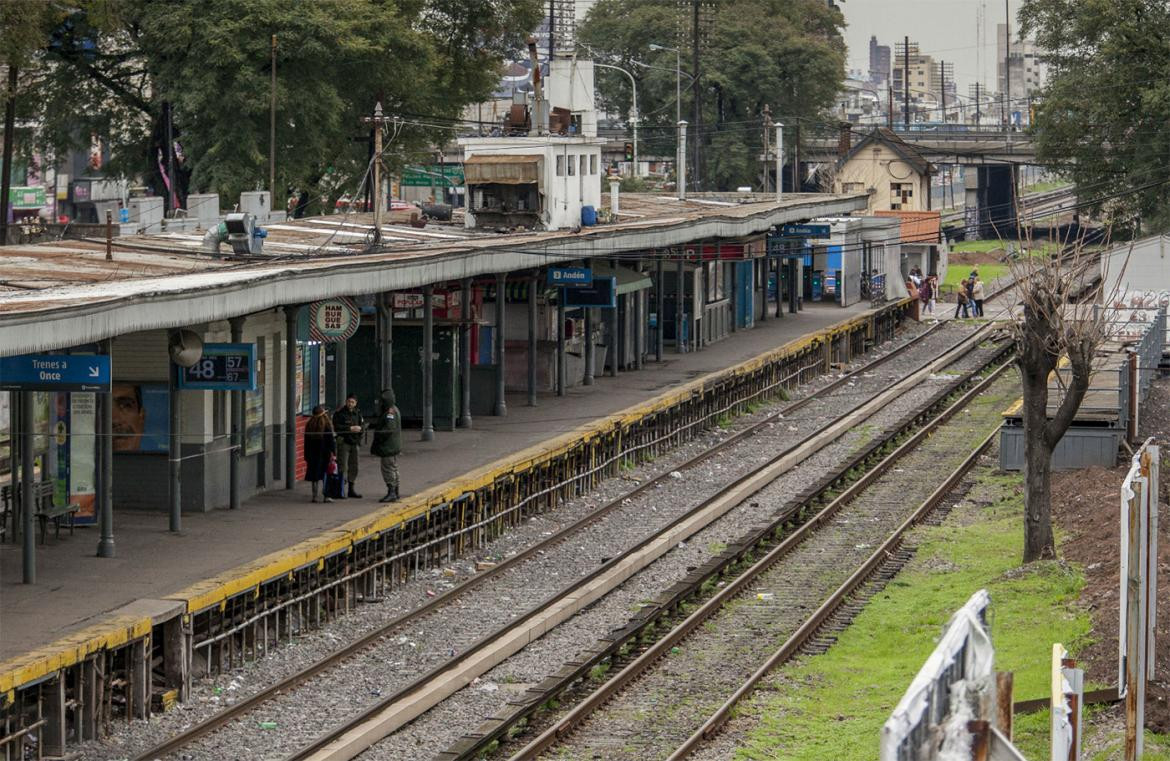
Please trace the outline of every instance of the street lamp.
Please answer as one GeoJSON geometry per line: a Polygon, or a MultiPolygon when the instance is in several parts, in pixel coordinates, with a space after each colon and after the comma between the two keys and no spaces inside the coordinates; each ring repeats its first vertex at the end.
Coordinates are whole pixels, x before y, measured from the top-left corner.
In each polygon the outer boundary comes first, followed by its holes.
{"type": "Polygon", "coordinates": [[[661,50],[668,51],[676,52],[676,124],[681,121],[681,53],[679,49],[660,45],[655,43],[649,43],[649,49],[653,51],[661,50]]]}
{"type": "MultiPolygon", "coordinates": [[[[683,146],[683,123],[681,119],[681,53],[679,49],[660,45],[655,43],[649,43],[649,49],[653,51],[662,50],[676,52],[676,123],[679,131],[676,152],[676,177],[680,179],[685,178],[685,163],[686,159],[683,146]]],[[[677,182],[679,197],[685,197],[685,191],[684,182],[677,182]]]]}
{"type": "Polygon", "coordinates": [[[640,170],[638,148],[638,130],[639,112],[637,104],[637,97],[636,80],[628,70],[614,65],[599,63],[594,62],[595,67],[613,69],[619,71],[625,74],[630,80],[632,88],[632,100],[633,104],[631,121],[633,132],[633,153],[634,177],[640,176],[640,170]]]}

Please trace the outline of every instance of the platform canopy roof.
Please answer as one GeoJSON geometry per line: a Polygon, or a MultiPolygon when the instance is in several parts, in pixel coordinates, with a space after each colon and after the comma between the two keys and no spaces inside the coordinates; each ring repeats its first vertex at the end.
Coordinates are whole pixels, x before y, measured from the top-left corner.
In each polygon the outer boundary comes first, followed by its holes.
{"type": "Polygon", "coordinates": [[[683,201],[672,197],[625,194],[618,222],[570,232],[477,233],[457,225],[383,225],[383,246],[371,248],[372,219],[369,214],[333,215],[265,225],[269,232],[261,257],[213,256],[201,250],[202,231],[114,238],[112,262],[105,259],[105,241],[93,238],[0,248],[0,356],[66,348],[143,330],[192,326],[273,308],[330,298],[408,289],[484,275],[530,269],[568,261],[673,247],[697,240],[741,237],[762,233],[775,225],[864,210],[866,195],[792,194],[779,201],[760,196],[723,200],[710,194],[683,201]]]}

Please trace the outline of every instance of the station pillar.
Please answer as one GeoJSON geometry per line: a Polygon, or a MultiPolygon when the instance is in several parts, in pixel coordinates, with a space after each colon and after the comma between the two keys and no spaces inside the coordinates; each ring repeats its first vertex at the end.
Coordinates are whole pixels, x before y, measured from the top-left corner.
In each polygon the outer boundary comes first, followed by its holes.
{"type": "MultiPolygon", "coordinates": [[[[229,503],[230,509],[239,509],[241,503],[240,482],[240,475],[243,444],[243,391],[233,389],[230,393],[231,404],[230,441],[230,468],[229,503]]],[[[241,342],[243,338],[243,326],[246,318],[242,316],[229,318],[231,344],[236,344],[241,342]]]]}
{"type": "Polygon", "coordinates": [[[378,294],[377,301],[377,317],[376,328],[379,356],[379,371],[380,391],[392,387],[392,340],[393,318],[393,293],[387,292],[378,294]]]}
{"type": "Polygon", "coordinates": [[[20,420],[21,481],[20,502],[22,521],[22,581],[26,584],[36,584],[35,533],[34,460],[34,391],[21,391],[20,420]]]}
{"type": "Polygon", "coordinates": [[[505,329],[506,273],[501,273],[497,275],[495,324],[496,332],[495,340],[496,380],[496,387],[494,411],[495,416],[506,416],[507,412],[505,396],[505,329]]]}
{"type": "Polygon", "coordinates": [[[528,280],[527,317],[528,321],[527,340],[527,405],[533,407],[537,405],[536,384],[536,363],[537,343],[536,332],[537,312],[536,295],[539,279],[534,275],[528,280]]]}
{"type": "Polygon", "coordinates": [[[685,263],[681,255],[677,262],[676,299],[675,332],[676,353],[683,353],[687,350],[683,338],[684,304],[686,291],[685,284],[685,263]]]}
{"type": "Polygon", "coordinates": [[[659,257],[656,263],[655,298],[656,314],[655,347],[655,359],[657,363],[662,361],[664,341],[663,332],[664,315],[663,311],[664,281],[664,266],[663,259],[659,257]]]}
{"type": "Polygon", "coordinates": [[[558,294],[557,300],[556,351],[556,394],[563,397],[566,393],[567,379],[567,374],[565,344],[565,314],[564,289],[562,288],[558,294]]]}
{"type": "Polygon", "coordinates": [[[180,367],[173,361],[168,361],[169,373],[169,392],[168,396],[169,416],[169,435],[168,458],[169,484],[169,532],[178,533],[182,531],[181,468],[182,463],[181,434],[182,419],[181,394],[178,381],[180,367]]]}
{"type": "MultiPolygon", "coordinates": [[[[100,536],[96,551],[97,557],[114,558],[115,550],[113,527],[113,393],[94,394],[98,410],[95,450],[98,454],[98,482],[97,506],[100,528],[100,536]]],[[[100,352],[109,356],[112,352],[112,339],[105,339],[100,344],[100,352]]]]}
{"type": "Polygon", "coordinates": [[[759,260],[755,268],[758,272],[757,281],[763,284],[760,290],[762,296],[761,301],[760,322],[766,322],[768,318],[769,307],[768,306],[768,294],[769,288],[768,283],[770,278],[772,257],[767,254],[763,259],[759,260]]]}
{"type": "Polygon", "coordinates": [[[421,359],[422,363],[423,401],[423,415],[421,441],[430,441],[434,439],[433,411],[433,366],[434,362],[433,341],[433,286],[429,284],[423,287],[423,329],[421,359]]]}
{"type": "Polygon", "coordinates": [[[286,319],[285,384],[285,488],[290,490],[295,488],[297,459],[296,430],[296,357],[297,325],[301,305],[286,305],[284,309],[286,319]]]}
{"type": "Polygon", "coordinates": [[[472,281],[469,277],[462,280],[462,289],[460,343],[461,411],[459,425],[468,430],[472,427],[471,404],[471,335],[472,281]]]}
{"type": "Polygon", "coordinates": [[[595,350],[594,331],[594,309],[587,307],[583,308],[584,316],[584,337],[585,341],[584,352],[584,358],[585,366],[583,380],[583,385],[590,386],[594,383],[595,350]]]}

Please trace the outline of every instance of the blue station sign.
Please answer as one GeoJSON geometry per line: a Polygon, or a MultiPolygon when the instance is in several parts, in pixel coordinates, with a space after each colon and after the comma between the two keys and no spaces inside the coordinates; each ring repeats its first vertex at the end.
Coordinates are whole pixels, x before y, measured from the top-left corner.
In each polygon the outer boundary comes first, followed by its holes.
{"type": "Polygon", "coordinates": [[[210,343],[204,344],[202,357],[193,366],[180,368],[178,387],[185,390],[251,391],[256,389],[255,366],[255,343],[210,343]]]}
{"type": "Polygon", "coordinates": [[[782,226],[781,233],[782,237],[805,238],[815,238],[820,239],[829,237],[831,232],[830,225],[824,224],[787,224],[782,226]]]}
{"type": "Polygon", "coordinates": [[[612,276],[595,278],[589,286],[566,289],[562,291],[566,307],[574,308],[583,307],[604,308],[609,309],[616,308],[616,298],[617,286],[616,277],[612,276]]]}
{"type": "Polygon", "coordinates": [[[555,267],[548,270],[548,282],[549,286],[566,287],[589,287],[593,282],[593,274],[591,268],[569,267],[555,267]]]}
{"type": "Polygon", "coordinates": [[[111,389],[111,363],[109,355],[85,355],[38,354],[0,357],[0,390],[27,391],[76,391],[108,393],[111,389]]]}

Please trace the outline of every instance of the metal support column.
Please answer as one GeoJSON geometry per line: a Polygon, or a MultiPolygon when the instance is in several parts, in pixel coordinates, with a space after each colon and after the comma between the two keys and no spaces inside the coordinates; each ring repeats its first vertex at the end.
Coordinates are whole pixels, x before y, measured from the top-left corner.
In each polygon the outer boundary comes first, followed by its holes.
{"type": "Polygon", "coordinates": [[[22,562],[23,584],[36,584],[35,537],[34,456],[34,392],[25,391],[21,393],[20,436],[19,441],[21,453],[21,478],[20,505],[22,520],[22,562]]]}
{"type": "Polygon", "coordinates": [[[754,268],[757,273],[758,281],[763,284],[758,290],[762,293],[761,306],[760,322],[766,322],[768,318],[769,307],[768,306],[768,292],[769,288],[768,284],[771,271],[771,263],[772,259],[770,255],[766,255],[763,259],[758,260],[758,264],[754,268]]]}
{"type": "Polygon", "coordinates": [[[591,386],[594,382],[595,348],[594,333],[594,310],[587,307],[583,309],[584,315],[584,358],[585,366],[583,380],[583,386],[591,386]]]}
{"type": "Polygon", "coordinates": [[[664,293],[664,261],[659,257],[656,264],[655,298],[656,312],[655,358],[656,362],[661,362],[663,355],[664,293]]]}
{"type": "Polygon", "coordinates": [[[343,406],[348,395],[347,380],[348,373],[347,340],[339,341],[334,344],[335,374],[335,380],[336,398],[338,406],[343,406]]]}
{"type": "Polygon", "coordinates": [[[377,318],[376,331],[378,340],[379,360],[379,376],[380,386],[379,391],[392,387],[392,338],[393,316],[393,294],[388,292],[379,294],[377,298],[377,318]]]}
{"type": "Polygon", "coordinates": [[[618,306],[612,309],[606,309],[606,320],[608,327],[605,345],[606,356],[610,358],[610,378],[618,378],[618,306]]]}
{"type": "Polygon", "coordinates": [[[295,489],[297,456],[296,431],[296,410],[297,327],[300,305],[284,306],[286,319],[285,338],[285,447],[285,489],[295,489]]]}
{"type": "Polygon", "coordinates": [[[179,366],[170,360],[169,365],[169,438],[168,455],[169,477],[169,531],[176,533],[180,532],[182,527],[181,478],[182,451],[181,446],[181,393],[178,387],[179,366]]]}
{"type": "Polygon", "coordinates": [[[799,307],[798,261],[794,258],[790,257],[787,265],[789,269],[788,283],[789,301],[789,313],[796,314],[799,307]]]}
{"type": "MultiPolygon", "coordinates": [[[[528,308],[527,313],[528,326],[527,337],[527,405],[533,407],[537,405],[536,390],[536,356],[537,352],[536,321],[537,310],[536,296],[539,279],[534,276],[529,279],[529,284],[527,303],[528,308]]],[[[558,375],[558,394],[560,390],[560,379],[558,375]]]]}
{"type": "MultiPolygon", "coordinates": [[[[112,443],[113,397],[112,393],[94,394],[98,413],[95,434],[95,450],[98,455],[97,464],[99,468],[97,481],[99,490],[97,495],[100,530],[100,536],[96,552],[97,556],[110,558],[115,556],[115,549],[113,529],[113,450],[112,443]]],[[[100,351],[109,356],[112,352],[112,339],[105,339],[100,344],[100,351]]]]}
{"type": "Polygon", "coordinates": [[[634,364],[635,370],[641,370],[643,366],[645,318],[645,291],[641,289],[634,292],[633,296],[634,300],[633,337],[635,355],[634,364]]]}
{"type": "Polygon", "coordinates": [[[556,328],[557,332],[556,351],[556,390],[557,396],[564,396],[566,392],[567,380],[567,373],[565,343],[565,314],[564,291],[563,287],[558,295],[557,308],[557,323],[556,328]]]}
{"type": "MultiPolygon", "coordinates": [[[[786,259],[777,259],[776,266],[776,281],[777,285],[776,302],[776,308],[775,315],[778,319],[783,317],[783,308],[784,300],[781,294],[781,285],[782,275],[786,267],[786,259]]],[[[791,282],[791,276],[785,278],[790,286],[791,282]]]]}
{"type": "MultiPolygon", "coordinates": [[[[230,509],[238,509],[241,503],[240,486],[240,475],[243,444],[243,391],[233,390],[230,394],[230,469],[229,473],[230,481],[230,496],[229,501],[230,509]]],[[[230,342],[239,344],[243,338],[244,316],[230,318],[230,342]]]]}
{"type": "Polygon", "coordinates": [[[676,353],[685,353],[686,347],[683,336],[684,306],[686,290],[685,285],[685,261],[680,257],[677,263],[676,298],[675,333],[676,353]]]}
{"type": "Polygon", "coordinates": [[[423,287],[423,331],[421,352],[423,391],[423,415],[421,441],[431,441],[434,437],[433,412],[433,376],[434,354],[433,331],[433,286],[429,284],[423,287]]]}
{"type": "Polygon", "coordinates": [[[459,425],[469,430],[472,426],[471,405],[471,322],[472,280],[468,278],[462,281],[462,290],[460,338],[460,349],[461,411],[459,425]]]}
{"type": "Polygon", "coordinates": [[[501,273],[497,275],[495,326],[496,330],[495,341],[496,389],[494,411],[495,416],[506,416],[507,412],[505,394],[505,329],[506,273],[501,273]]]}
{"type": "MultiPolygon", "coordinates": [[[[731,316],[729,333],[735,333],[738,329],[738,317],[739,295],[738,289],[739,269],[739,262],[733,262],[730,266],[731,271],[730,286],[730,297],[729,301],[731,316]]],[[[728,267],[728,264],[721,261],[716,261],[716,267],[728,267]]]]}

